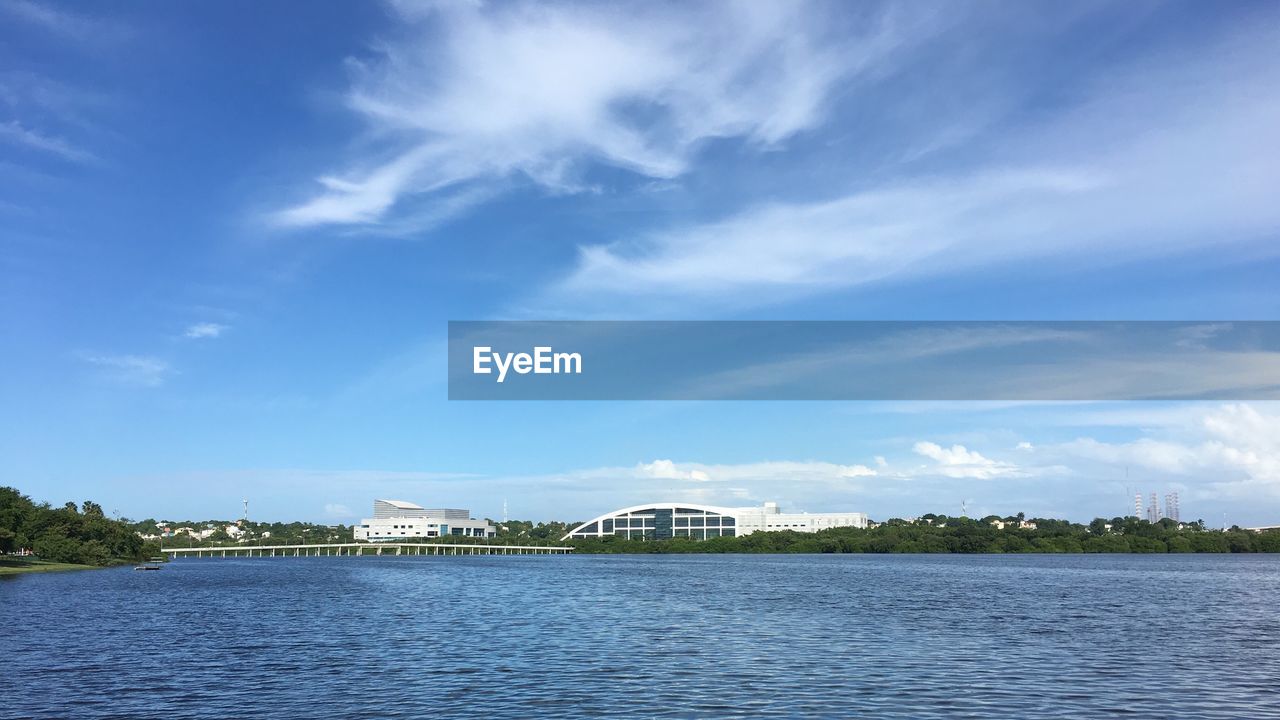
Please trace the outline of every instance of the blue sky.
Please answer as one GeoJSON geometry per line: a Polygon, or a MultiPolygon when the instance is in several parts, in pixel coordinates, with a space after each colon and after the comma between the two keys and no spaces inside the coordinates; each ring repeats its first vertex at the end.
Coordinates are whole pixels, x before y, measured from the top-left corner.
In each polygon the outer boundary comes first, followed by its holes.
{"type": "Polygon", "coordinates": [[[954,511],[1049,514],[1081,519],[1123,512],[1128,489],[1181,492],[1184,515],[1251,525],[1280,522],[1280,409],[1268,403],[449,403],[445,398],[445,323],[452,319],[751,319],[1270,320],[1278,317],[1280,12],[1273,3],[874,3],[540,4],[41,3],[1,0],[0,25],[0,480],[47,501],[91,498],[130,517],[236,516],[242,496],[258,518],[351,521],[386,496],[498,515],[505,497],[513,517],[583,519],[615,506],[664,497],[747,505],[770,498],[796,510],[864,510],[879,518],[954,511]]]}

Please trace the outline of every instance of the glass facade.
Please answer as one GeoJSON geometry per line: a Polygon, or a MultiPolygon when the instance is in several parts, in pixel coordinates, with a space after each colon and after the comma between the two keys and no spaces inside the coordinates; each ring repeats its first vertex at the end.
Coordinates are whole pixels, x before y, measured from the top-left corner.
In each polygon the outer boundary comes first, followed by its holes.
{"type": "Polygon", "coordinates": [[[660,540],[671,539],[672,535],[673,513],[672,509],[655,509],[654,514],[654,538],[660,540]]]}

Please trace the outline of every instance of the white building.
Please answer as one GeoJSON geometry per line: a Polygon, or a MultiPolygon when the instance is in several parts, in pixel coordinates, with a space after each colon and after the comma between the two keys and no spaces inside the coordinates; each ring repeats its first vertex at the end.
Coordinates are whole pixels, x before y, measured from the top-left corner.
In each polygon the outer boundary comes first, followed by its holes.
{"type": "Polygon", "coordinates": [[[565,535],[561,540],[602,537],[613,535],[631,539],[669,539],[675,537],[699,539],[740,536],[760,531],[783,531],[812,532],[835,527],[868,527],[867,514],[854,512],[838,513],[781,513],[776,503],[769,502],[760,507],[738,508],[672,502],[640,505],[620,509],[600,516],[578,526],[565,535]]]}
{"type": "Polygon", "coordinates": [[[471,519],[469,510],[448,508],[428,509],[407,501],[389,500],[374,500],[373,518],[363,519],[354,529],[354,539],[358,541],[395,541],[416,538],[430,538],[446,536],[493,537],[497,529],[486,521],[471,519]]]}

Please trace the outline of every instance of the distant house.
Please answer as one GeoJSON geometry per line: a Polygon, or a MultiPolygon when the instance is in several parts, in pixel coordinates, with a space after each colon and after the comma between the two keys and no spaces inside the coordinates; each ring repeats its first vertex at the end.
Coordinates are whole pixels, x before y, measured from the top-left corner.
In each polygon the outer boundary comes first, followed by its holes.
{"type": "Polygon", "coordinates": [[[1015,527],[1021,529],[1028,529],[1033,530],[1037,529],[1037,525],[1033,522],[1024,520],[1018,521],[1014,519],[1003,520],[997,519],[993,519],[989,521],[990,525],[998,530],[1002,530],[1008,527],[1015,527]]]}

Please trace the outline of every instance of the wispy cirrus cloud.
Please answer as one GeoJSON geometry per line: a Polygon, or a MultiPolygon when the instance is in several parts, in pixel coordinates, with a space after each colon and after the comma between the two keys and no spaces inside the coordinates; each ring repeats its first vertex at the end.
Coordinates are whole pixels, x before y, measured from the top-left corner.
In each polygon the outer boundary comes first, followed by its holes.
{"type": "Polygon", "coordinates": [[[346,104],[369,124],[368,153],[344,169],[317,179],[323,191],[275,213],[272,219],[285,226],[380,223],[412,204],[445,202],[516,175],[556,193],[583,190],[582,170],[593,162],[654,178],[673,178],[685,172],[699,144],[711,138],[737,138],[767,149],[820,122],[832,89],[838,82],[875,65],[929,23],[929,13],[905,19],[905,12],[870,16],[841,39],[828,23],[831,7],[808,3],[716,3],[708,5],[514,5],[397,6],[405,31],[381,43],[379,56],[371,61],[349,60],[353,80],[346,104]]]}
{"type": "Polygon", "coordinates": [[[0,0],[0,12],[34,27],[77,41],[94,43],[123,41],[134,36],[132,28],[115,20],[69,10],[51,3],[41,3],[28,0],[0,0]]]}
{"type": "Polygon", "coordinates": [[[212,322],[203,322],[193,324],[187,327],[184,332],[184,337],[191,339],[210,339],[219,337],[229,328],[226,325],[212,322]]]}
{"type": "Polygon", "coordinates": [[[159,387],[175,372],[167,361],[151,356],[126,354],[124,355],[84,355],[82,360],[99,369],[107,379],[124,385],[144,387],[159,387]]]}
{"type": "Polygon", "coordinates": [[[54,156],[66,161],[78,163],[90,163],[98,160],[94,154],[76,146],[63,138],[45,134],[26,127],[16,120],[0,123],[0,138],[9,143],[54,156]]]}
{"type": "Polygon", "coordinates": [[[16,116],[28,114],[40,117],[53,117],[67,124],[82,126],[93,125],[85,117],[85,110],[100,108],[111,104],[110,98],[102,92],[66,83],[46,75],[28,70],[0,71],[0,106],[16,116]]]}
{"type": "MultiPolygon", "coordinates": [[[[548,291],[535,313],[566,307],[593,307],[600,311],[668,314],[701,307],[749,307],[809,294],[904,278],[957,274],[999,264],[1065,256],[1102,263],[1202,249],[1231,243],[1267,249],[1267,240],[1280,226],[1280,208],[1269,196],[1280,183],[1280,168],[1269,159],[1280,150],[1280,75],[1271,50],[1280,39],[1272,22],[1238,28],[1191,51],[1157,53],[1132,61],[1080,87],[1080,100],[1048,118],[1005,127],[997,143],[979,133],[963,141],[982,153],[922,170],[904,160],[872,182],[853,167],[844,180],[852,190],[842,191],[838,185],[811,189],[809,199],[753,201],[710,221],[684,223],[636,235],[621,233],[614,243],[582,245],[576,266],[548,291]],[[1229,183],[1206,182],[1206,178],[1233,178],[1229,183]]],[[[888,143],[911,143],[910,137],[888,137],[888,143]]]]}
{"type": "MultiPolygon", "coordinates": [[[[963,178],[931,178],[824,202],[775,204],[755,207],[718,222],[675,229],[612,245],[583,247],[578,265],[556,291],[564,295],[671,295],[712,297],[754,289],[829,289],[867,283],[902,272],[949,250],[968,233],[979,231],[972,223],[979,217],[995,217],[985,228],[986,238],[1012,240],[1043,224],[1029,209],[1048,206],[1108,186],[1109,180],[1101,174],[1078,168],[1043,168],[1020,171],[994,171],[963,178]],[[1018,216],[1001,218],[998,208],[1014,200],[1025,206],[1018,216]]],[[[972,264],[984,250],[967,257],[953,257],[953,266],[972,264]]]]}
{"type": "MultiPolygon", "coordinates": [[[[99,154],[86,147],[85,135],[101,136],[105,131],[90,115],[108,102],[108,94],[88,86],[65,81],[16,64],[0,71],[0,143],[19,148],[41,157],[79,165],[95,165],[101,162],[99,154]]],[[[93,49],[127,40],[133,36],[133,28],[112,18],[70,10],[61,4],[32,2],[28,0],[0,0],[0,24],[27,32],[34,27],[41,37],[52,35],[63,41],[62,46],[78,50],[93,49]]]]}
{"type": "Polygon", "coordinates": [[[21,70],[0,71],[0,142],[45,156],[80,165],[97,164],[100,160],[98,155],[85,147],[82,140],[69,139],[68,135],[100,134],[100,129],[89,115],[107,104],[107,98],[97,91],[79,88],[39,73],[21,70]]]}

